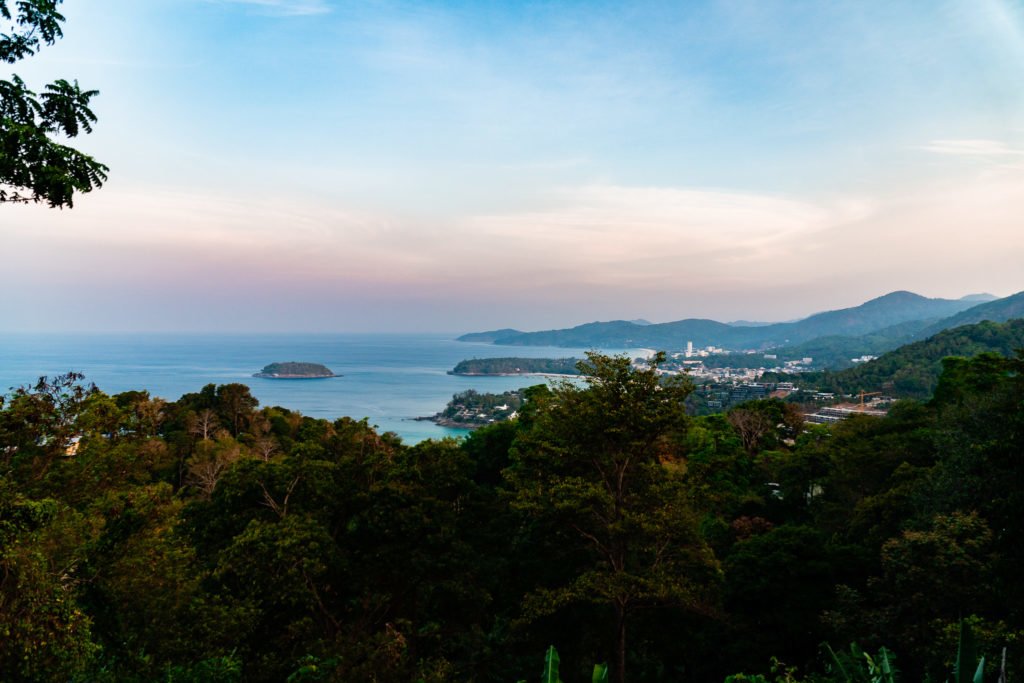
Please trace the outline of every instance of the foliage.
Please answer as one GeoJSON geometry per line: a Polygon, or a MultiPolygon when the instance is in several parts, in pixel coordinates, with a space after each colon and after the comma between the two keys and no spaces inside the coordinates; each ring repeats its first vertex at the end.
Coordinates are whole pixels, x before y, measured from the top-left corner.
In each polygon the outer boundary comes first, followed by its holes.
{"type": "MultiPolygon", "coordinates": [[[[685,377],[660,377],[655,367],[594,355],[581,367],[587,379],[524,389],[518,419],[482,427],[464,439],[406,445],[360,420],[320,420],[280,407],[260,407],[245,385],[210,385],[170,402],[137,390],[108,397],[73,372],[17,389],[0,401],[0,672],[12,681],[282,680],[479,681],[535,680],[539,651],[559,642],[558,670],[566,680],[594,679],[593,661],[611,661],[606,677],[650,681],[715,680],[741,669],[732,681],[839,682],[818,648],[821,641],[862,643],[861,653],[835,652],[854,679],[887,681],[895,661],[879,649],[892,646],[904,680],[941,680],[951,669],[962,616],[985,653],[1006,651],[1009,674],[1024,670],[1024,592],[1017,577],[1023,558],[1024,359],[987,355],[945,361],[933,401],[897,403],[886,418],[855,418],[832,426],[801,426],[785,403],[752,401],[725,414],[688,418],[683,404],[691,388],[685,377]]],[[[965,635],[961,670],[973,678],[978,666],[965,635]]]]}
{"type": "MultiPolygon", "coordinates": [[[[559,671],[560,658],[554,646],[550,646],[545,656],[544,669],[541,676],[542,683],[562,683],[559,671]]],[[[608,667],[604,664],[595,664],[591,676],[592,683],[607,683],[608,679],[608,667]]],[[[521,681],[518,683],[526,683],[526,681],[521,681]]]]}
{"type": "Polygon", "coordinates": [[[684,402],[693,387],[686,378],[675,376],[663,381],[656,370],[665,355],[659,354],[644,368],[634,368],[628,358],[592,354],[578,366],[585,378],[583,386],[567,381],[557,385],[539,404],[531,424],[515,444],[509,475],[514,493],[513,506],[531,516],[550,520],[564,535],[565,542],[578,544],[591,562],[559,585],[538,587],[526,604],[529,617],[538,618],[578,601],[605,604],[614,612],[615,680],[625,679],[626,621],[639,608],[671,604],[702,610],[716,574],[716,565],[706,545],[700,539],[681,472],[672,465],[679,459],[687,422],[684,402]]]}
{"type": "Polygon", "coordinates": [[[847,651],[836,652],[826,644],[825,648],[829,657],[829,670],[840,683],[896,683],[898,679],[898,671],[894,664],[894,654],[882,646],[876,656],[864,651],[854,642],[847,651]]]}
{"type": "Polygon", "coordinates": [[[525,399],[524,390],[507,391],[500,394],[479,392],[470,389],[455,394],[443,410],[432,418],[436,422],[470,427],[481,426],[511,419],[523,406],[525,399]]]}
{"type": "MultiPolygon", "coordinates": [[[[72,207],[75,192],[88,192],[106,182],[108,168],[88,155],[58,141],[62,138],[75,138],[81,133],[91,133],[96,118],[90,107],[91,101],[99,92],[95,90],[83,90],[76,81],[59,79],[47,85],[37,94],[16,74],[9,81],[0,79],[0,202],[45,202],[51,207],[72,207]]],[[[62,26],[64,18],[57,10],[62,0],[0,0],[0,21],[10,24],[8,31],[0,36],[0,60],[13,64],[36,53],[45,45],[51,45],[63,35],[62,26]]]]}
{"type": "Polygon", "coordinates": [[[500,375],[542,373],[547,374],[563,374],[574,375],[579,374],[577,358],[560,358],[556,359],[540,358],[503,357],[499,358],[472,359],[460,361],[453,369],[450,374],[461,375],[500,375]]]}
{"type": "Polygon", "coordinates": [[[75,581],[70,573],[79,559],[74,553],[54,552],[51,547],[74,521],[74,516],[53,499],[31,500],[17,493],[7,480],[0,480],[0,637],[0,671],[4,671],[4,679],[12,681],[58,681],[86,671],[97,649],[91,634],[92,621],[74,600],[75,581]]]}
{"type": "Polygon", "coordinates": [[[278,362],[267,365],[259,372],[253,375],[257,377],[281,377],[285,378],[296,377],[334,377],[334,372],[322,364],[303,362],[278,362]]]}
{"type": "Polygon", "coordinates": [[[815,386],[821,390],[839,393],[854,393],[860,391],[883,391],[899,397],[926,399],[935,391],[943,366],[943,359],[951,356],[970,357],[986,352],[1010,357],[1017,349],[1024,348],[1024,319],[1013,319],[1003,323],[985,321],[942,331],[927,339],[902,346],[860,366],[837,372],[809,373],[800,376],[795,380],[804,386],[815,386]]]}

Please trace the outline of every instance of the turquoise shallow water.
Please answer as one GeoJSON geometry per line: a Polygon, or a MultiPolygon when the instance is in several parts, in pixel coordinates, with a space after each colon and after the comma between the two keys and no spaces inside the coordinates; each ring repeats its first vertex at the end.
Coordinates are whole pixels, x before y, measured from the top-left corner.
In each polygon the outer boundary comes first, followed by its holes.
{"type": "Polygon", "coordinates": [[[585,350],[543,347],[505,347],[453,341],[454,335],[425,334],[297,335],[245,335],[69,334],[53,335],[1,334],[0,339],[0,392],[35,381],[38,377],[76,370],[109,394],[130,390],[148,390],[152,395],[174,400],[209,383],[241,382],[249,386],[262,405],[280,405],[314,417],[333,419],[341,416],[366,417],[382,431],[394,431],[408,443],[465,433],[410,418],[434,414],[442,409],[453,394],[470,388],[485,392],[499,392],[543,382],[541,377],[456,377],[445,373],[465,358],[506,356],[551,357],[582,356],[585,350]],[[343,377],[313,380],[276,380],[255,378],[251,375],[270,362],[295,360],[322,363],[343,377]]]}

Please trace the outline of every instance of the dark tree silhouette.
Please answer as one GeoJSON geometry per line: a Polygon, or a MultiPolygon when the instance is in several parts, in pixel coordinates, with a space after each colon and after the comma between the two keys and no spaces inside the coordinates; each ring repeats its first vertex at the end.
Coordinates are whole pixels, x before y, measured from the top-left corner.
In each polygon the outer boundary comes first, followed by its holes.
{"type": "MultiPolygon", "coordinates": [[[[0,203],[48,203],[50,207],[72,207],[75,193],[88,192],[101,186],[107,177],[108,168],[90,156],[62,143],[64,139],[77,137],[81,132],[90,133],[96,118],[89,106],[92,98],[99,93],[95,90],[82,90],[77,81],[59,79],[45,86],[40,94],[32,91],[20,77],[13,75],[10,80],[0,80],[0,203]]],[[[51,45],[63,35],[61,25],[65,19],[56,9],[63,0],[0,0],[0,32],[0,59],[10,64],[35,54],[45,45],[51,45]]]]}

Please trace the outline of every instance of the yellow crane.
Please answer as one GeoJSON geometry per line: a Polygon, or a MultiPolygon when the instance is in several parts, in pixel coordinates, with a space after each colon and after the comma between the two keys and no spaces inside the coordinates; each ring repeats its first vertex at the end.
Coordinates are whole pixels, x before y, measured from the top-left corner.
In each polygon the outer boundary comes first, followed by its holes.
{"type": "Polygon", "coordinates": [[[863,411],[865,408],[864,398],[867,396],[881,395],[883,392],[866,392],[862,390],[859,393],[859,410],[863,411]]]}

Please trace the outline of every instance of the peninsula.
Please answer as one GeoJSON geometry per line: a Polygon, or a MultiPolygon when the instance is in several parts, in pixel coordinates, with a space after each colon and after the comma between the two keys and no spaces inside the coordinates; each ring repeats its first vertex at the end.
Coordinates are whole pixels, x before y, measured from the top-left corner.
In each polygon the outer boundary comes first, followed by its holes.
{"type": "Polygon", "coordinates": [[[253,377],[275,379],[306,379],[339,377],[323,364],[303,362],[280,362],[267,365],[259,373],[254,373],[253,377]]]}
{"type": "Polygon", "coordinates": [[[551,375],[576,375],[580,374],[576,365],[579,359],[573,358],[529,358],[508,357],[504,358],[491,358],[464,360],[458,363],[448,374],[457,375],[481,375],[485,376],[538,374],[551,375]]]}
{"type": "Polygon", "coordinates": [[[433,422],[441,426],[464,429],[474,429],[491,424],[516,418],[525,399],[521,390],[507,391],[501,394],[483,393],[470,389],[453,395],[452,399],[442,411],[432,416],[413,419],[433,422]]]}

